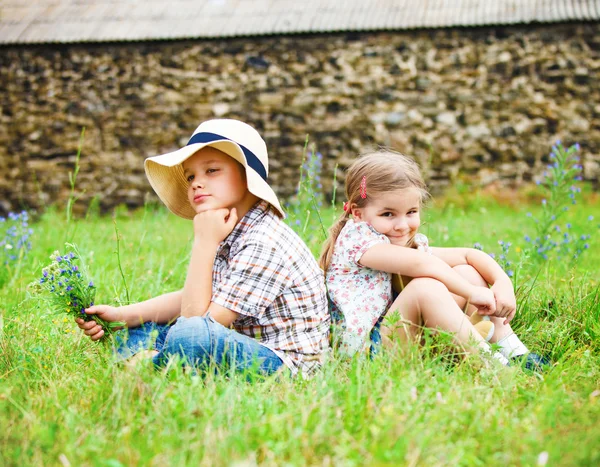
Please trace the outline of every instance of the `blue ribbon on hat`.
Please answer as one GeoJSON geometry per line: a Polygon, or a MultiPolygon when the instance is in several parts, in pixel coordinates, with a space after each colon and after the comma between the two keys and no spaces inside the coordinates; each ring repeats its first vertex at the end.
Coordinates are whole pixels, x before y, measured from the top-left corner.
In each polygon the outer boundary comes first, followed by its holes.
{"type": "Polygon", "coordinates": [[[201,132],[192,136],[192,137],[188,142],[186,146],[193,144],[204,143],[208,143],[216,141],[225,140],[236,143],[242,150],[246,158],[247,164],[258,173],[265,182],[267,181],[267,173],[265,167],[255,154],[244,146],[235,141],[221,135],[207,132],[201,132]]]}

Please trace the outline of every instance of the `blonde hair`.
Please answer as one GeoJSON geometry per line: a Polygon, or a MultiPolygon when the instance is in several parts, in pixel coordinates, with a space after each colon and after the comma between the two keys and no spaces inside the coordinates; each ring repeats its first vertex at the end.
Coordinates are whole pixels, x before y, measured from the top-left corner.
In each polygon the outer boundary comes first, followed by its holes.
{"type": "MultiPolygon", "coordinates": [[[[388,149],[382,149],[377,151],[366,153],[359,156],[349,167],[346,174],[345,191],[348,207],[355,203],[358,208],[366,207],[370,199],[391,191],[414,188],[419,191],[422,203],[428,198],[429,194],[418,165],[412,158],[388,149]],[[366,177],[367,197],[361,198],[361,184],[363,177],[366,177]]],[[[326,271],[330,264],[335,244],[341,231],[350,217],[350,212],[344,212],[329,230],[329,236],[323,247],[319,262],[321,268],[326,271]]]]}

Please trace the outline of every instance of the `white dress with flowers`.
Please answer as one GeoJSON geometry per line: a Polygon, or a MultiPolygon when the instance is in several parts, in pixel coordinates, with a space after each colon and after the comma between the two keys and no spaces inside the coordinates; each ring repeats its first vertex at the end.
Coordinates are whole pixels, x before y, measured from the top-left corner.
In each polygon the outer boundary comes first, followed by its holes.
{"type": "Polygon", "coordinates": [[[360,257],[371,247],[377,244],[390,242],[386,236],[377,232],[370,224],[349,219],[336,240],[331,262],[326,274],[326,281],[332,317],[336,327],[334,340],[339,344],[339,352],[349,356],[367,349],[371,331],[377,322],[386,312],[392,304],[392,296],[391,273],[368,268],[359,264],[360,257]]]}

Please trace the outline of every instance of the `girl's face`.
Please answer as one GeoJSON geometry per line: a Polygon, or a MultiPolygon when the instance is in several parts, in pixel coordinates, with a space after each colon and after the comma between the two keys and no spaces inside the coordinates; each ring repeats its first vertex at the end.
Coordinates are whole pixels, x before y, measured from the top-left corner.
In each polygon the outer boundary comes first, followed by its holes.
{"type": "Polygon", "coordinates": [[[421,198],[419,190],[415,188],[408,188],[390,192],[368,200],[367,207],[359,208],[353,203],[352,214],[356,220],[365,221],[374,227],[378,232],[387,236],[393,245],[406,246],[411,238],[416,234],[420,224],[420,208],[421,198]]]}
{"type": "Polygon", "coordinates": [[[251,194],[248,190],[243,166],[229,156],[212,147],[205,147],[183,162],[184,174],[188,182],[188,200],[196,213],[211,210],[236,207],[240,213],[240,207],[251,194]]]}

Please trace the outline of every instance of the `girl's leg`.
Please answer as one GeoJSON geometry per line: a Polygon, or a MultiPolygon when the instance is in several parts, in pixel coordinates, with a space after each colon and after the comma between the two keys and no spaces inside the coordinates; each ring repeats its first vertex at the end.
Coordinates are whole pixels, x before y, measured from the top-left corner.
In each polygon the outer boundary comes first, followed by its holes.
{"type": "MultiPolygon", "coordinates": [[[[531,370],[538,370],[549,364],[550,366],[550,361],[546,358],[534,353],[531,353],[527,347],[514,332],[509,324],[504,324],[504,318],[490,317],[495,327],[494,334],[490,341],[496,343],[500,346],[500,352],[509,360],[519,359],[525,356],[523,363],[524,367],[531,370]]],[[[454,268],[458,273],[474,285],[489,286],[482,277],[472,266],[466,265],[461,265],[454,268]]],[[[466,302],[462,297],[454,296],[456,303],[464,309],[466,302]]],[[[475,307],[470,306],[466,313],[470,314],[475,312],[475,307]]]]}
{"type": "Polygon", "coordinates": [[[416,278],[409,282],[389,309],[393,312],[397,309],[403,319],[397,331],[402,341],[418,339],[423,326],[434,329],[438,328],[454,334],[456,341],[472,353],[481,350],[489,353],[489,346],[473,326],[454,300],[447,288],[439,281],[428,278],[416,278]]]}

